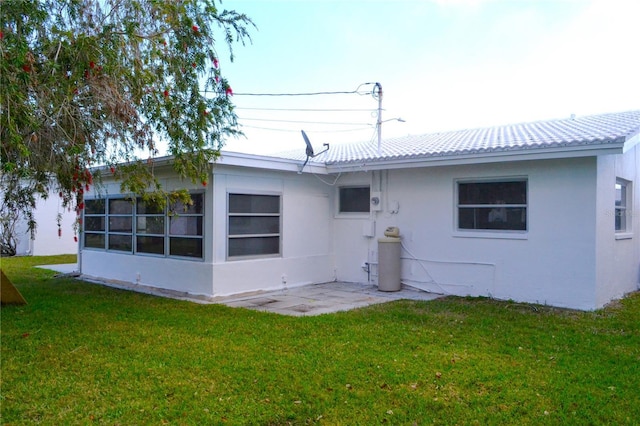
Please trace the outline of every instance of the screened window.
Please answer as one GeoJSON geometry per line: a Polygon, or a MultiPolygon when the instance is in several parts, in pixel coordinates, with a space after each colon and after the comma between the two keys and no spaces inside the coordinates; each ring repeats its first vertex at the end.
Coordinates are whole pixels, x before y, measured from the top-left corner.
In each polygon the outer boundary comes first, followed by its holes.
{"type": "Polygon", "coordinates": [[[101,199],[85,200],[84,219],[84,231],[83,235],[84,239],[84,246],[90,248],[95,248],[104,249],[106,242],[106,216],[105,201],[101,199]]]}
{"type": "Polygon", "coordinates": [[[136,203],[136,252],[143,253],[147,253],[165,255],[165,221],[166,209],[153,204],[145,203],[140,197],[136,203]]]}
{"type": "Polygon", "coordinates": [[[622,179],[617,179],[615,186],[615,232],[625,232],[631,230],[628,222],[630,203],[629,204],[631,183],[622,179]]]}
{"type": "Polygon", "coordinates": [[[512,181],[492,181],[458,182],[457,187],[457,198],[458,228],[464,230],[498,230],[521,231],[527,230],[527,180],[514,180],[512,181]]]}
{"type": "Polygon", "coordinates": [[[192,205],[185,205],[179,202],[169,207],[172,213],[169,219],[169,254],[173,256],[203,257],[203,232],[204,210],[204,194],[191,194],[192,205]]]}
{"type": "Polygon", "coordinates": [[[134,204],[130,200],[122,199],[110,199],[108,202],[108,231],[107,235],[108,243],[108,249],[112,250],[130,252],[132,251],[132,238],[133,208],[134,204]]]}
{"type": "Polygon", "coordinates": [[[355,186],[351,187],[343,187],[339,188],[339,213],[369,213],[370,209],[370,190],[369,186],[355,186]]]}
{"type": "Polygon", "coordinates": [[[168,207],[148,204],[139,198],[134,202],[123,198],[85,200],[84,215],[84,247],[134,253],[203,258],[204,194],[191,194],[192,204],[184,205],[180,203],[168,207]]]}
{"type": "Polygon", "coordinates": [[[249,256],[276,255],[280,254],[281,230],[281,204],[279,195],[233,194],[229,194],[228,199],[228,257],[249,256]]]}

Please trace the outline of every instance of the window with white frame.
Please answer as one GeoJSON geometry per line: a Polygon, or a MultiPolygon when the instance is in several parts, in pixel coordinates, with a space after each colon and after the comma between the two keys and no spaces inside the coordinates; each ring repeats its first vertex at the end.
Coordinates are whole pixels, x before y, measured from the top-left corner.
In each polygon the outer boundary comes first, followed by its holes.
{"type": "Polygon", "coordinates": [[[628,220],[630,206],[631,182],[618,178],[615,184],[615,232],[628,232],[630,229],[630,224],[628,220]]]}
{"type": "Polygon", "coordinates": [[[280,195],[229,193],[228,198],[228,257],[255,256],[268,256],[279,255],[281,251],[281,204],[280,195]]]}
{"type": "Polygon", "coordinates": [[[180,203],[166,207],[148,204],[139,198],[134,201],[125,198],[85,199],[83,243],[85,248],[134,253],[176,257],[203,258],[203,247],[204,193],[195,193],[191,195],[192,204],[184,205],[180,203]]]}
{"type": "Polygon", "coordinates": [[[339,213],[370,213],[370,186],[346,186],[339,188],[339,195],[338,203],[339,207],[338,209],[339,213]]]}
{"type": "Polygon", "coordinates": [[[457,181],[457,226],[459,230],[527,231],[527,180],[523,178],[516,179],[492,180],[457,181]]]}

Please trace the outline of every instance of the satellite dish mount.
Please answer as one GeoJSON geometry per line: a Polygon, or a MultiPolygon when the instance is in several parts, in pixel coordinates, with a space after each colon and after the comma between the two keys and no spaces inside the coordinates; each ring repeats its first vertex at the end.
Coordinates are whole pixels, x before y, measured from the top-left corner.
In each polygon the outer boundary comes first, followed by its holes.
{"type": "Polygon", "coordinates": [[[304,130],[301,130],[302,136],[305,142],[306,146],[306,156],[307,156],[305,161],[297,173],[301,173],[304,168],[308,162],[310,158],[313,158],[319,155],[328,151],[329,149],[329,145],[330,144],[326,143],[322,145],[326,148],[324,150],[318,153],[314,153],[314,151],[309,139],[304,130]]]}

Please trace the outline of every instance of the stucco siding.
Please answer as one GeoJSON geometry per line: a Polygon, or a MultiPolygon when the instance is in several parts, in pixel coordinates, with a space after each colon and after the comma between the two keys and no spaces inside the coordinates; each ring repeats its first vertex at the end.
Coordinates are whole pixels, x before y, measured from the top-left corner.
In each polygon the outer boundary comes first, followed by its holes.
{"type": "Polygon", "coordinates": [[[33,240],[27,226],[27,221],[23,218],[19,220],[16,229],[17,242],[16,249],[16,255],[27,255],[42,256],[62,254],[76,254],[78,250],[78,245],[74,240],[74,223],[76,219],[76,213],[62,207],[62,203],[57,194],[52,191],[47,199],[36,196],[36,205],[33,213],[37,226],[33,240]],[[57,219],[59,213],[61,217],[60,226],[61,236],[58,235],[58,224],[57,219]]]}
{"type": "Polygon", "coordinates": [[[278,172],[269,172],[223,167],[218,167],[215,171],[215,210],[213,214],[215,258],[213,266],[214,286],[214,295],[226,295],[260,290],[279,289],[314,283],[328,282],[335,279],[333,250],[332,243],[333,238],[331,212],[332,206],[331,187],[324,184],[312,176],[278,172]],[[227,256],[227,193],[270,194],[281,196],[281,254],[267,257],[231,258],[227,256]]]}
{"type": "Polygon", "coordinates": [[[169,258],[92,250],[84,250],[82,254],[82,273],[85,277],[98,279],[110,282],[141,285],[193,294],[211,296],[213,289],[211,264],[198,260],[193,260],[169,258]]]}
{"type": "MultiPolygon", "coordinates": [[[[379,238],[387,226],[399,226],[402,238],[402,280],[406,284],[438,293],[458,295],[479,295],[592,310],[595,305],[595,238],[594,234],[596,169],[594,158],[535,161],[466,166],[436,167],[408,170],[382,171],[379,178],[383,195],[384,210],[372,215],[379,238]],[[528,231],[523,233],[468,231],[457,231],[456,216],[456,182],[460,179],[506,178],[523,176],[528,182],[528,231]],[[392,213],[390,207],[399,206],[398,213],[392,213]]],[[[358,264],[362,261],[349,250],[340,250],[351,245],[341,232],[336,232],[336,258],[358,264]]],[[[377,239],[370,239],[369,252],[377,259],[377,239]]],[[[373,182],[378,182],[378,176],[373,176],[373,182]]]]}
{"type": "Polygon", "coordinates": [[[599,307],[630,292],[638,289],[640,281],[640,238],[638,234],[640,230],[640,178],[638,169],[640,164],[640,150],[637,145],[623,154],[598,157],[597,204],[597,280],[598,284],[597,305],[599,307]],[[627,231],[616,233],[615,228],[615,193],[614,189],[617,177],[631,182],[632,188],[632,199],[628,200],[630,208],[627,215],[627,231]]]}

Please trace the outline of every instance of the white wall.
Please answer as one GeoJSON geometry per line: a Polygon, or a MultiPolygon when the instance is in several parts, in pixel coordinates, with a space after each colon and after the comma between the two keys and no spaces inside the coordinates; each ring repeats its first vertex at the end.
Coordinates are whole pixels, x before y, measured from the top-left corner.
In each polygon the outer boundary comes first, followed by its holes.
{"type": "MultiPolygon", "coordinates": [[[[210,221],[205,220],[204,229],[204,259],[182,259],[140,254],[135,255],[123,253],[92,249],[82,249],[79,259],[81,272],[85,277],[117,282],[141,285],[184,292],[199,295],[211,295],[213,287],[211,260],[213,255],[211,229],[210,221]]],[[[168,190],[186,188],[192,191],[204,192],[205,196],[204,215],[208,218],[213,210],[212,190],[211,185],[204,187],[171,177],[166,171],[163,175],[160,171],[160,181],[163,187],[168,190]]],[[[105,179],[104,185],[96,195],[95,188],[85,196],[87,197],[120,195],[119,184],[105,179]]]]}
{"type": "Polygon", "coordinates": [[[215,208],[213,216],[214,254],[213,267],[214,295],[225,295],[260,290],[288,288],[308,284],[335,281],[334,260],[332,249],[333,233],[330,213],[332,209],[331,188],[311,175],[217,166],[215,170],[214,183],[215,208]],[[281,232],[282,256],[240,259],[227,259],[226,251],[227,203],[227,193],[240,193],[281,195],[282,207],[282,227],[281,232]]]}
{"type": "MultiPolygon", "coordinates": [[[[487,164],[483,165],[437,167],[376,172],[371,181],[381,183],[384,211],[374,214],[378,238],[387,226],[399,226],[403,240],[402,280],[406,284],[438,293],[461,295],[479,295],[591,310],[595,305],[595,237],[594,233],[596,165],[594,158],[487,164]],[[500,233],[460,232],[455,229],[455,179],[514,177],[528,177],[528,233],[514,236],[500,233]],[[399,206],[398,214],[391,213],[388,208],[395,201],[399,206]]],[[[336,258],[357,268],[362,261],[360,254],[348,249],[353,243],[354,234],[336,232],[336,258]]],[[[373,258],[377,258],[377,239],[371,239],[368,244],[373,258]]],[[[338,280],[345,277],[339,273],[338,280]]]]}
{"type": "Polygon", "coordinates": [[[44,199],[38,196],[33,214],[37,225],[35,236],[31,239],[31,234],[28,230],[26,220],[21,220],[16,228],[16,232],[18,237],[17,252],[18,255],[30,255],[41,256],[63,254],[73,254],[77,253],[78,245],[74,240],[74,231],[73,226],[76,219],[76,213],[63,208],[58,195],[51,192],[48,198],[44,199]],[[61,236],[58,236],[58,229],[57,216],[59,212],[62,216],[61,225],[61,236]]]}
{"type": "MultiPolygon", "coordinates": [[[[100,250],[85,249],[82,253],[82,273],[87,276],[211,296],[218,296],[270,289],[276,289],[332,281],[335,277],[333,250],[332,201],[330,188],[311,175],[259,170],[249,168],[218,165],[214,168],[213,178],[205,193],[204,260],[189,260],[152,256],[125,254],[100,250]],[[257,194],[277,194],[282,196],[282,255],[269,257],[234,260],[227,260],[226,252],[227,218],[227,195],[230,191],[257,194]]],[[[163,187],[170,189],[182,187],[189,183],[166,177],[162,181],[163,187]]],[[[107,194],[119,194],[118,186],[110,183],[105,189],[107,194]]],[[[203,190],[203,187],[191,186],[191,190],[203,190]]]]}
{"type": "MultiPolygon", "coordinates": [[[[616,241],[613,231],[613,185],[617,176],[634,181],[634,212],[640,211],[637,176],[638,150],[632,154],[618,157],[595,157],[457,166],[445,166],[370,172],[364,171],[331,176],[322,176],[221,165],[215,167],[212,182],[205,190],[205,260],[185,260],[84,250],[82,257],[82,272],[87,275],[206,295],[218,296],[332,281],[367,282],[368,276],[361,264],[372,262],[372,282],[376,281],[377,241],[387,226],[399,226],[403,241],[402,280],[404,284],[439,293],[458,295],[479,295],[581,309],[594,309],[618,295],[637,287],[640,255],[637,238],[616,241]],[[528,231],[524,233],[464,232],[456,230],[456,179],[526,177],[528,181],[528,231]],[[248,259],[226,259],[227,196],[229,192],[282,195],[282,256],[248,259]],[[339,186],[370,184],[373,191],[382,192],[382,211],[359,215],[341,215],[336,211],[339,186]],[[375,229],[375,237],[365,236],[368,229],[375,229]]],[[[167,178],[164,187],[181,187],[185,182],[167,178]]],[[[640,229],[639,215],[633,214],[634,232],[640,229]]],[[[107,187],[113,193],[118,191],[116,185],[107,187]]]]}
{"type": "Polygon", "coordinates": [[[638,289],[640,281],[640,213],[640,182],[639,178],[640,156],[640,149],[637,145],[624,154],[598,157],[597,223],[597,280],[598,284],[597,305],[601,306],[614,299],[622,297],[627,293],[638,289]],[[630,227],[629,232],[617,235],[614,228],[615,198],[614,186],[617,178],[621,178],[632,182],[633,195],[627,217],[630,227]]]}
{"type": "Polygon", "coordinates": [[[372,191],[379,189],[372,180],[373,172],[364,172],[342,173],[331,190],[331,196],[333,200],[333,205],[330,214],[333,220],[335,238],[332,243],[336,254],[335,268],[339,281],[365,283],[369,278],[367,272],[363,267],[363,263],[371,263],[376,261],[375,253],[369,252],[372,242],[376,241],[375,237],[365,236],[365,229],[375,229],[375,222],[371,213],[338,213],[338,202],[339,188],[345,186],[363,186],[370,185],[372,191]]]}

